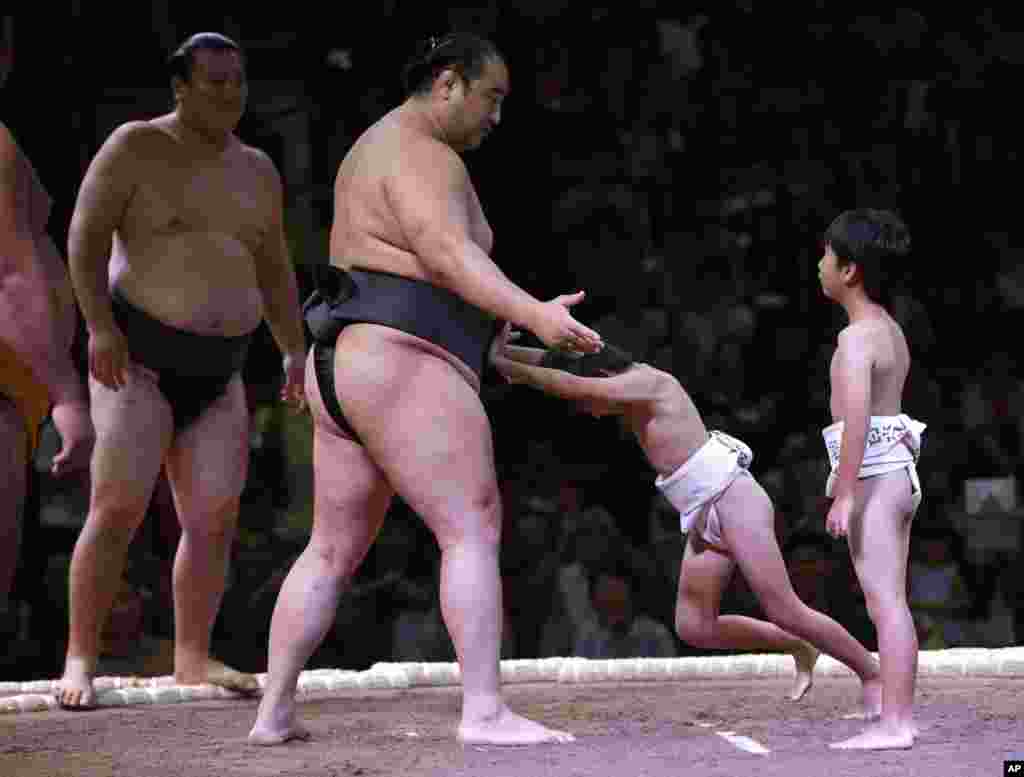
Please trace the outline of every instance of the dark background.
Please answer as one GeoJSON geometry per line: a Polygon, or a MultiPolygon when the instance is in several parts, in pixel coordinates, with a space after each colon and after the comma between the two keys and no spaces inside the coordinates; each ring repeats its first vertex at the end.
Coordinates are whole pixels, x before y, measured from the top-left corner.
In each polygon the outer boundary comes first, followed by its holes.
{"type": "MultiPolygon", "coordinates": [[[[584,287],[589,295],[576,314],[642,358],[679,375],[709,423],[747,440],[755,451],[754,471],[775,499],[787,559],[801,543],[823,557],[835,607],[852,598],[844,547],[824,538],[822,427],[827,424],[827,365],[842,315],[821,296],[816,273],[822,231],[839,212],[854,207],[890,208],[903,216],[913,236],[913,252],[890,271],[888,303],[907,333],[914,359],[904,410],[930,424],[920,467],[926,493],[914,536],[941,536],[970,592],[964,623],[991,621],[993,606],[1021,613],[1020,588],[1007,573],[1019,553],[1018,519],[999,524],[1003,539],[983,548],[962,516],[967,478],[1021,476],[1024,401],[1018,357],[1024,295],[1018,244],[1019,123],[1014,105],[1024,34],[1004,6],[798,2],[635,2],[603,5],[533,1],[457,6],[406,1],[295,7],[222,2],[214,15],[198,4],[156,3],[116,6],[77,2],[15,13],[15,69],[0,97],[0,117],[13,131],[56,201],[49,229],[62,247],[84,168],[114,125],[171,109],[171,92],[163,64],[170,51],[195,31],[212,30],[234,37],[247,52],[252,98],[238,134],[271,154],[285,177],[294,260],[305,288],[311,264],[326,261],[333,177],[342,156],[359,132],[400,101],[399,72],[417,40],[459,28],[492,37],[511,65],[512,88],[499,131],[466,160],[496,235],[494,258],[511,278],[542,298],[584,287]]],[[[618,533],[646,561],[633,561],[639,607],[670,628],[674,581],[640,569],[656,555],[654,474],[614,420],[594,421],[527,389],[502,387],[491,376],[483,394],[492,420],[507,509],[507,591],[536,572],[522,572],[517,516],[539,511],[551,522],[546,544],[570,564],[575,527],[562,500],[567,491],[611,516],[618,533]]],[[[273,585],[304,535],[287,516],[298,496],[278,427],[271,421],[254,455],[235,576],[218,627],[222,654],[260,670],[261,655],[239,652],[232,607],[262,621],[243,627],[265,635],[273,585]]],[[[36,517],[25,565],[60,581],[58,556],[70,550],[75,522],[61,532],[36,517]]],[[[382,623],[406,600],[376,595],[389,569],[374,551],[360,574],[370,593],[351,612],[382,623]]],[[[415,539],[423,570],[391,571],[404,580],[432,575],[432,540],[399,503],[394,522],[415,539]]],[[[274,383],[278,361],[266,337],[246,373],[253,386],[274,383]]],[[[173,554],[173,532],[156,518],[140,552],[165,560],[173,554]]],[[[60,642],[67,618],[58,605],[40,628],[60,642]]],[[[35,501],[44,505],[60,488],[39,476],[35,501]]],[[[324,653],[320,661],[359,666],[374,650],[360,657],[324,653]]],[[[139,573],[152,610],[158,610],[157,584],[139,573]]],[[[167,615],[147,615],[153,634],[167,615]]],[[[519,618],[523,635],[537,627],[519,618]]],[[[53,672],[49,658],[35,672],[53,672]]]]}

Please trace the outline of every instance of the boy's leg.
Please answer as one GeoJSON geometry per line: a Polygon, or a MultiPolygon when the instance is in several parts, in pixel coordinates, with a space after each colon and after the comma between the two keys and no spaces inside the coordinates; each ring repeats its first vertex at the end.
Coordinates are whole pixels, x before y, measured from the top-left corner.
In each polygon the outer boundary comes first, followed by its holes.
{"type": "Polygon", "coordinates": [[[832,746],[843,749],[882,749],[911,747],[916,733],[912,710],[917,667],[918,649],[917,637],[906,596],[906,579],[912,511],[912,496],[910,480],[906,472],[901,470],[859,481],[857,501],[848,539],[851,555],[870,616],[877,630],[884,696],[880,722],[857,736],[832,746]]]}
{"type": "Polygon", "coordinates": [[[866,714],[878,714],[881,692],[878,663],[864,647],[838,623],[828,616],[807,606],[798,596],[792,586],[775,534],[773,511],[770,499],[761,486],[751,477],[737,479],[720,501],[719,509],[722,516],[723,534],[752,590],[756,595],[766,615],[792,643],[798,644],[805,640],[817,650],[823,651],[850,667],[864,684],[863,702],[866,714]]]}
{"type": "MultiPolygon", "coordinates": [[[[811,685],[811,676],[818,653],[803,641],[785,632],[773,623],[744,616],[718,614],[721,597],[736,567],[733,556],[706,543],[696,531],[690,534],[681,565],[676,615],[676,628],[681,639],[696,647],[792,653],[797,665],[797,680],[789,697],[799,699],[811,685]]],[[[716,509],[722,509],[723,495],[718,501],[716,509]]],[[[767,521],[771,520],[769,503],[767,521]]],[[[729,490],[737,487],[735,482],[729,490]]]]}

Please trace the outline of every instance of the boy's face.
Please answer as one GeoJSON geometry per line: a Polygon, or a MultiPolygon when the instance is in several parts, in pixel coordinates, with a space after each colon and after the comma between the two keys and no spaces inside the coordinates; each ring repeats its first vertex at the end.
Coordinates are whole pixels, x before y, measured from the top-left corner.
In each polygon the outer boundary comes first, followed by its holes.
{"type": "Polygon", "coordinates": [[[830,245],[826,243],[824,252],[818,264],[819,278],[824,294],[831,299],[835,299],[841,295],[852,272],[853,265],[840,266],[839,262],[830,245]]]}

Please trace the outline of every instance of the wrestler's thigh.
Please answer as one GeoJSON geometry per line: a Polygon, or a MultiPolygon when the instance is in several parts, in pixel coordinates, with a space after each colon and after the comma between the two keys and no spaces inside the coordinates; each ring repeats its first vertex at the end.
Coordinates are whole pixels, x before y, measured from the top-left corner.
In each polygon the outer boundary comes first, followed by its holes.
{"type": "Polygon", "coordinates": [[[718,616],[722,596],[732,577],[735,567],[735,562],[733,558],[708,546],[696,532],[691,532],[688,536],[680,569],[677,598],[677,623],[686,614],[698,617],[702,620],[711,621],[718,616]]]}
{"type": "Polygon", "coordinates": [[[741,476],[735,480],[718,501],[717,505],[721,518],[723,536],[748,584],[767,613],[790,604],[796,598],[778,542],[775,530],[774,511],[770,497],[752,476],[741,476]]]}
{"type": "Polygon", "coordinates": [[[394,493],[386,477],[362,445],[345,435],[326,411],[315,374],[314,359],[311,351],[306,363],[305,392],[314,427],[313,441],[314,513],[313,536],[317,539],[335,543],[342,541],[351,543],[358,553],[365,553],[379,531],[394,493]]]}
{"type": "Polygon", "coordinates": [[[130,511],[145,510],[170,443],[173,425],[170,407],[152,379],[135,376],[129,384],[116,391],[90,378],[90,410],[96,436],[91,462],[91,503],[120,507],[130,511]]]}
{"type": "Polygon", "coordinates": [[[441,542],[484,531],[493,540],[499,531],[498,520],[478,520],[482,514],[496,519],[500,515],[490,424],[476,390],[447,361],[410,347],[392,345],[370,356],[362,352],[350,354],[340,338],[336,352],[335,371],[338,396],[346,416],[397,493],[426,521],[441,542]]]}
{"type": "Polygon", "coordinates": [[[239,497],[244,487],[248,469],[249,447],[249,416],[243,383],[240,375],[236,374],[228,384],[223,394],[204,410],[202,414],[175,436],[166,460],[166,469],[181,521],[186,522],[188,516],[217,510],[239,497]]]}
{"type": "Polygon", "coordinates": [[[874,596],[878,602],[895,596],[902,598],[905,594],[911,523],[912,491],[906,472],[899,471],[859,480],[854,514],[851,518],[848,541],[852,559],[865,596],[874,596]]]}

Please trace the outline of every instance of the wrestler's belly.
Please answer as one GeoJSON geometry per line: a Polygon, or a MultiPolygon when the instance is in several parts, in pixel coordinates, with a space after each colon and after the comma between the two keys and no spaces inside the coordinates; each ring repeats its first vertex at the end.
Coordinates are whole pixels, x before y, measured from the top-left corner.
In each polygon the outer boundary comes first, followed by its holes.
{"type": "Polygon", "coordinates": [[[331,263],[341,269],[349,270],[354,268],[394,274],[442,286],[441,277],[432,272],[418,260],[414,254],[409,254],[396,250],[392,253],[383,251],[358,253],[349,253],[341,256],[332,254],[331,263]]]}
{"type": "MultiPolygon", "coordinates": [[[[379,236],[361,231],[333,240],[330,247],[331,253],[330,260],[333,265],[346,270],[354,267],[375,271],[391,273],[423,281],[455,291],[445,279],[435,272],[414,253],[402,247],[404,236],[390,236],[381,231],[379,236]]],[[[486,236],[471,233],[471,237],[485,253],[489,253],[490,243],[481,239],[486,236]]]]}
{"type": "Polygon", "coordinates": [[[347,355],[346,361],[354,369],[364,373],[373,370],[379,365],[387,369],[388,355],[390,351],[403,362],[421,359],[440,359],[451,365],[453,369],[478,392],[480,388],[480,382],[476,374],[466,363],[450,352],[438,345],[427,340],[400,330],[378,324],[354,323],[346,326],[339,336],[336,348],[347,355]]]}
{"type": "Polygon", "coordinates": [[[128,300],[154,317],[172,326],[201,334],[213,334],[230,337],[248,333],[258,326],[263,316],[263,301],[254,266],[253,256],[243,242],[230,235],[208,232],[190,232],[167,236],[153,236],[144,240],[118,241],[111,264],[110,283],[118,287],[128,300]]]}

